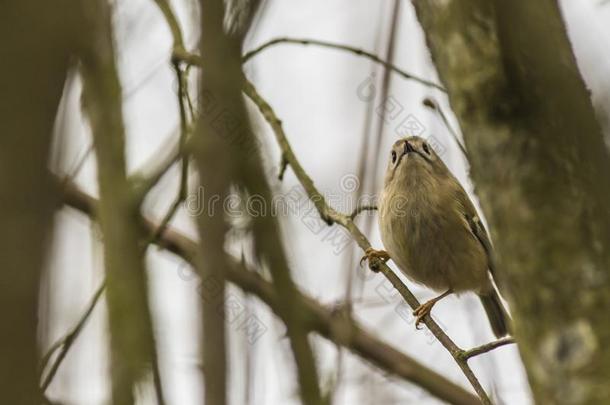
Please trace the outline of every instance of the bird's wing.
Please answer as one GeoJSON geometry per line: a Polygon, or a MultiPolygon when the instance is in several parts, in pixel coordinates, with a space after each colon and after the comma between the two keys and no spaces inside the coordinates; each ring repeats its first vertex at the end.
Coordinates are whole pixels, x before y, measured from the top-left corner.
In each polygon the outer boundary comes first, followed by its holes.
{"type": "Polygon", "coordinates": [[[467,219],[471,228],[472,233],[474,234],[481,244],[486,252],[488,257],[488,264],[490,271],[496,280],[495,268],[496,270],[493,247],[490,240],[486,230],[479,217],[476,214],[475,216],[467,219]]]}
{"type": "Polygon", "coordinates": [[[458,185],[459,190],[456,190],[456,198],[460,204],[463,210],[462,212],[469,227],[471,232],[481,244],[487,255],[489,269],[496,283],[498,282],[496,272],[496,266],[493,247],[487,232],[481,220],[480,219],[474,206],[464,189],[458,185]]]}

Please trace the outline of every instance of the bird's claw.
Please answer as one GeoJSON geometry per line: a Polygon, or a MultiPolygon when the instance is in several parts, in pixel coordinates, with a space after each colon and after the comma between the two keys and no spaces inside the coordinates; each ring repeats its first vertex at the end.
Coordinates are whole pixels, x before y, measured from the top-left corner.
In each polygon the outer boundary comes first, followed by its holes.
{"type": "Polygon", "coordinates": [[[377,269],[379,262],[386,263],[390,258],[389,254],[383,250],[376,250],[372,248],[366,248],[364,256],[359,261],[361,267],[365,261],[369,261],[369,266],[373,271],[377,271],[377,269]]]}
{"type": "Polygon", "coordinates": [[[429,301],[422,304],[419,307],[413,311],[413,315],[416,316],[415,325],[416,329],[418,330],[422,329],[420,327],[421,322],[423,322],[423,318],[428,315],[429,315],[432,308],[435,302],[436,301],[429,301]]]}

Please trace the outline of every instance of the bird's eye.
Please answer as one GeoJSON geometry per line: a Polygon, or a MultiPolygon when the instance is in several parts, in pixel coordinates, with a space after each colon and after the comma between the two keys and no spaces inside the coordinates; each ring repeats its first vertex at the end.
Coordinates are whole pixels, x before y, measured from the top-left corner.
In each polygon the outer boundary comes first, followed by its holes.
{"type": "Polygon", "coordinates": [[[430,151],[428,146],[425,142],[423,145],[423,149],[426,153],[426,154],[430,155],[430,151]]]}
{"type": "Polygon", "coordinates": [[[391,154],[392,159],[392,163],[395,163],[397,158],[397,155],[395,151],[392,151],[391,154]]]}

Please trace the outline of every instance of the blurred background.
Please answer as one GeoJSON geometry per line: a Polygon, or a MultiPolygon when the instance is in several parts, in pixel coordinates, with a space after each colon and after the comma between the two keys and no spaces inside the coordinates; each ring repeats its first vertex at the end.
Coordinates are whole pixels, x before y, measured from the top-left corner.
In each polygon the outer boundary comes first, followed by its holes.
{"type": "MultiPolygon", "coordinates": [[[[348,213],[359,199],[374,199],[380,191],[390,145],[406,132],[426,137],[469,192],[468,167],[457,143],[438,113],[421,104],[426,97],[438,102],[452,128],[458,128],[443,92],[386,71],[382,66],[348,52],[311,45],[280,44],[263,51],[245,64],[245,73],[274,108],[300,161],[333,206],[348,213]]],[[[469,385],[449,354],[426,330],[416,330],[412,316],[401,310],[401,299],[383,277],[357,265],[362,252],[336,226],[328,228],[306,209],[279,217],[295,281],[303,291],[330,307],[353,302],[353,316],[377,336],[460,385],[469,385]]],[[[266,1],[262,2],[244,43],[244,53],[272,39],[282,37],[322,40],[364,49],[423,79],[438,82],[423,36],[410,2],[394,0],[266,1]]],[[[151,0],[115,0],[113,21],[127,137],[126,152],[129,171],[140,169],[179,129],[176,77],[169,62],[173,39],[160,11],[151,0]]],[[[194,405],[203,403],[199,346],[201,338],[199,281],[187,264],[170,254],[152,247],[146,257],[153,324],[165,394],[169,404],[194,405]]],[[[42,286],[40,342],[47,349],[78,322],[104,277],[99,231],[86,216],[68,207],[57,212],[51,259],[42,286]]],[[[238,322],[228,324],[230,363],[230,404],[300,404],[290,350],[283,326],[265,304],[230,285],[228,293],[260,327],[255,336],[245,332],[238,322]]],[[[333,390],[333,404],[432,404],[441,403],[420,388],[388,376],[349,353],[315,336],[313,340],[323,388],[333,390]]],[[[106,306],[98,304],[47,391],[48,397],[64,404],[106,404],[110,399],[106,306]]],[[[610,61],[607,50],[610,43],[610,5],[594,0],[576,1],[563,0],[561,6],[577,59],[606,134],[610,125],[610,61]]],[[[58,174],[73,177],[82,190],[98,195],[91,132],[81,110],[81,81],[73,74],[66,83],[56,123],[51,169],[58,174]]],[[[470,361],[474,371],[498,404],[529,404],[531,397],[517,348],[508,345],[470,361]]],[[[434,307],[433,317],[460,347],[469,348],[494,340],[483,310],[474,294],[448,297],[434,307]]],[[[253,105],[248,104],[252,124],[263,145],[267,171],[275,194],[298,201],[307,198],[289,168],[283,181],[278,181],[280,154],[270,129],[253,105]]],[[[145,200],[145,213],[153,218],[161,218],[177,195],[179,170],[176,166],[166,174],[145,200]]],[[[171,0],[171,5],[180,20],[188,49],[198,49],[198,6],[194,0],[171,0]]],[[[196,238],[193,213],[182,205],[170,226],[196,238]]],[[[356,220],[375,247],[381,248],[375,213],[365,213],[356,220]]],[[[156,404],[152,379],[140,385],[138,404],[156,404]]],[[[434,297],[434,292],[404,280],[421,301],[434,297]]],[[[237,230],[228,248],[239,259],[244,243],[237,230]]]]}

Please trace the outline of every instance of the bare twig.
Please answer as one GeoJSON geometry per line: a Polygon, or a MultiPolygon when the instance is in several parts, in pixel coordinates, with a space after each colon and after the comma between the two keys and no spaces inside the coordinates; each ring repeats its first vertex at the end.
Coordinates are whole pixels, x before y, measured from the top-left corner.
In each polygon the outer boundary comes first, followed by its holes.
{"type": "Polygon", "coordinates": [[[154,0],[158,7],[162,13],[170,29],[174,43],[174,52],[179,51],[187,52],[186,51],[184,46],[184,42],[181,30],[178,21],[174,14],[168,1],[166,0],[154,0]]]}
{"type": "Polygon", "coordinates": [[[431,109],[437,113],[441,118],[445,126],[452,136],[454,140],[457,144],[466,159],[468,159],[468,154],[464,146],[457,133],[453,128],[449,122],[446,115],[438,103],[431,97],[428,97],[423,100],[423,105],[431,109]]]}
{"type": "Polygon", "coordinates": [[[278,180],[282,181],[284,177],[286,171],[288,167],[288,162],[284,156],[283,154],[281,157],[279,170],[278,175],[278,180]]]}
{"type": "MultiPolygon", "coordinates": [[[[243,62],[246,62],[266,49],[276,45],[283,44],[312,45],[346,51],[369,59],[384,66],[386,68],[396,73],[405,79],[412,80],[427,86],[446,92],[446,90],[440,85],[431,81],[418,77],[399,68],[395,65],[380,58],[377,55],[355,47],[320,40],[282,37],[271,40],[248,52],[243,57],[243,62]]],[[[189,54],[188,59],[195,61],[195,58],[189,54]]],[[[198,64],[198,62],[192,64],[198,64]]]]}
{"type": "MultiPolygon", "coordinates": [[[[157,240],[171,221],[181,204],[188,195],[188,177],[189,155],[186,149],[187,140],[191,131],[188,121],[186,110],[187,104],[193,115],[193,109],[188,92],[187,71],[182,69],[180,58],[172,57],[172,63],[175,73],[178,86],[178,99],[180,123],[180,132],[177,152],[172,151],[161,164],[152,165],[155,169],[150,175],[140,174],[141,182],[135,184],[140,184],[138,198],[142,200],[159,179],[180,156],[182,157],[180,180],[178,193],[157,229],[152,234],[149,241],[145,243],[145,247],[157,240]]],[[[162,12],[174,39],[173,52],[183,56],[187,54],[179,24],[167,0],[154,0],[162,12]]]]}
{"type": "Polygon", "coordinates": [[[165,142],[152,154],[150,159],[145,163],[134,173],[130,177],[130,181],[134,186],[135,200],[141,201],[173,165],[177,162],[180,157],[180,145],[179,132],[174,129],[165,142]]]}
{"type": "Polygon", "coordinates": [[[186,199],[188,192],[188,175],[189,155],[186,150],[186,142],[189,130],[186,114],[186,108],[185,104],[187,97],[187,92],[184,73],[180,67],[179,62],[175,62],[174,66],[178,82],[178,96],[180,116],[180,124],[181,130],[179,144],[179,153],[182,157],[182,161],[179,188],[178,193],[162,221],[158,229],[151,235],[151,240],[145,246],[157,240],[164,231],[173,218],[181,204],[186,199]]]}
{"type": "MultiPolygon", "coordinates": [[[[477,402],[477,398],[459,386],[426,367],[367,332],[354,320],[350,318],[338,317],[336,312],[321,305],[315,300],[297,291],[292,299],[302,308],[308,330],[314,331],[329,341],[337,343],[384,371],[416,384],[442,400],[455,404],[469,405],[477,402]]],[[[257,273],[246,268],[240,260],[229,258],[230,265],[227,269],[227,279],[245,291],[255,295],[269,306],[275,313],[280,314],[279,308],[282,304],[273,285],[257,273]]],[[[192,265],[198,249],[197,242],[170,228],[160,236],[156,244],[179,257],[192,265]]],[[[62,189],[65,204],[78,210],[94,219],[96,214],[97,200],[75,187],[73,183],[69,183],[62,189]]],[[[146,231],[153,232],[160,225],[147,219],[141,219],[146,231]]]]}
{"type": "MultiPolygon", "coordinates": [[[[144,166],[139,172],[132,176],[132,180],[137,187],[136,192],[136,199],[142,201],[150,190],[175,162],[178,158],[182,157],[181,179],[178,195],[167,214],[165,222],[169,223],[181,201],[186,197],[188,178],[188,154],[186,150],[187,139],[191,131],[186,114],[186,108],[185,103],[187,103],[192,113],[192,106],[188,92],[187,83],[187,71],[180,68],[183,60],[188,64],[201,59],[186,51],[183,38],[178,21],[169,4],[166,0],[154,0],[162,13],[170,29],[174,41],[171,62],[175,71],[178,88],[178,95],[180,123],[180,133],[178,142],[171,136],[168,145],[164,145],[159,151],[164,158],[160,160],[158,154],[153,155],[151,163],[144,166]]],[[[164,230],[159,229],[153,235],[160,233],[164,230]]]]}
{"type": "Polygon", "coordinates": [[[471,358],[488,352],[502,346],[516,343],[513,337],[505,337],[495,341],[464,351],[459,355],[463,360],[467,360],[471,358]]]}
{"type": "Polygon", "coordinates": [[[62,362],[66,356],[72,345],[82,330],[97,304],[105,289],[106,284],[105,280],[97,289],[85,311],[71,331],[55,343],[51,347],[43,357],[41,361],[40,371],[41,379],[43,372],[54,353],[58,350],[60,351],[56,359],[53,363],[49,371],[41,384],[41,388],[42,392],[46,391],[57,372],[62,362]]]}
{"type": "Polygon", "coordinates": [[[368,205],[364,204],[362,205],[358,205],[352,212],[349,216],[350,219],[353,220],[360,214],[365,211],[374,211],[378,209],[379,208],[375,205],[368,205]]]}

